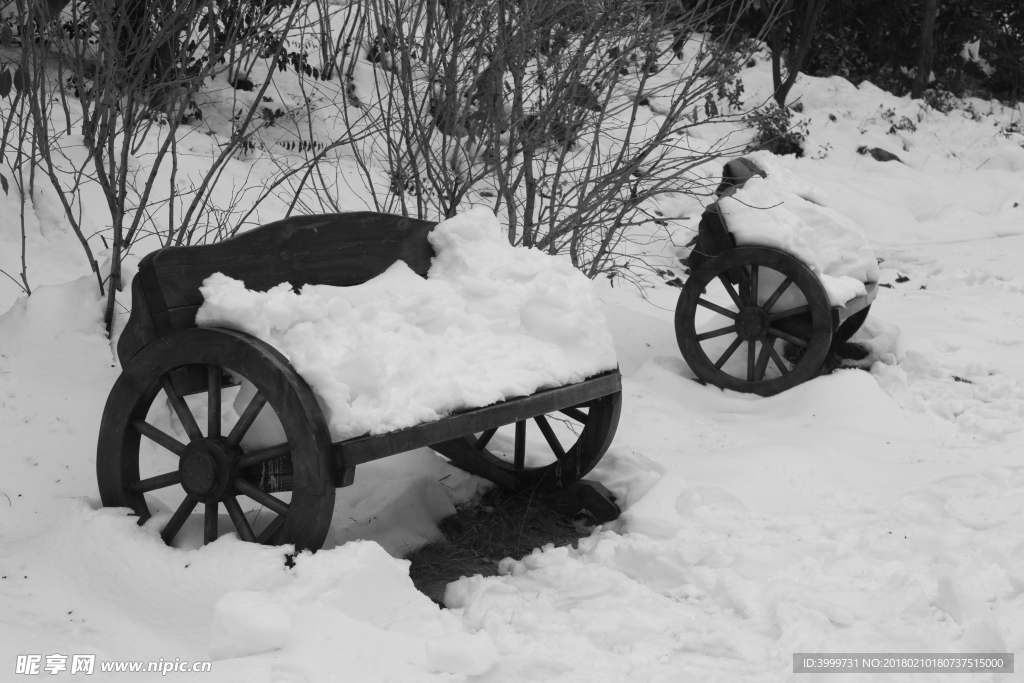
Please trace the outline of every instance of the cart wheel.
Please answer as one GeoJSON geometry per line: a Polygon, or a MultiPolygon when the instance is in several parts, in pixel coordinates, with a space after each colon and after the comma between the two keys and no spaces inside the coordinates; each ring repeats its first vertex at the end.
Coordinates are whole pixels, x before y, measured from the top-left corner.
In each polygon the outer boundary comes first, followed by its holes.
{"type": "Polygon", "coordinates": [[[460,468],[483,477],[509,490],[536,489],[542,491],[553,491],[579,480],[599,462],[613,441],[621,410],[621,390],[612,394],[549,414],[524,419],[499,428],[433,445],[433,449],[451,460],[460,468]]]}
{"type": "Polygon", "coordinates": [[[186,495],[160,532],[165,542],[171,544],[197,506],[203,510],[205,544],[218,538],[219,507],[223,505],[238,536],[243,540],[274,544],[293,543],[297,549],[319,549],[326,539],[333,510],[335,488],[329,431],[313,392],[281,354],[268,345],[245,333],[222,329],[196,328],[177,331],[147,345],[129,362],[110,392],[101,422],[97,458],[98,481],[103,506],[131,507],[142,525],[151,515],[145,494],[163,490],[168,493],[179,487],[186,495]],[[205,433],[172,381],[172,371],[185,366],[206,366],[208,407],[205,433]],[[227,372],[248,379],[257,391],[234,425],[222,430],[221,407],[222,380],[227,372]],[[241,441],[266,405],[277,415],[287,441],[246,451],[241,441]],[[189,437],[185,443],[147,422],[147,413],[162,390],[189,437]],[[140,478],[139,448],[142,435],[164,450],[167,462],[156,475],[140,478]],[[266,520],[265,512],[277,513],[258,536],[238,501],[239,494],[262,506],[260,521],[266,520]],[[291,472],[286,478],[247,479],[245,475],[264,463],[291,472]],[[291,490],[288,503],[269,492],[291,490]]]}
{"type": "Polygon", "coordinates": [[[868,316],[871,306],[870,305],[846,319],[839,327],[834,335],[835,341],[846,342],[858,331],[866,320],[868,316]]]}
{"type": "Polygon", "coordinates": [[[724,389],[771,396],[817,376],[830,347],[832,332],[831,308],[827,294],[817,276],[799,260],[779,250],[766,247],[738,247],[709,258],[690,275],[681,292],[675,315],[676,337],[684,359],[699,379],[724,389]],[[720,316],[710,329],[697,331],[697,314],[701,308],[720,316]]]}

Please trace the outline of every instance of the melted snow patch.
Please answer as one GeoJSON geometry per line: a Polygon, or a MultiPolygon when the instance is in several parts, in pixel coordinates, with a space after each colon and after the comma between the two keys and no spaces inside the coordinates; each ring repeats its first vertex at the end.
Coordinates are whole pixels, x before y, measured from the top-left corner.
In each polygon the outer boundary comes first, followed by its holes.
{"type": "Polygon", "coordinates": [[[251,333],[283,352],[321,399],[334,439],[382,433],[437,419],[455,410],[484,406],[547,388],[573,383],[616,367],[615,351],[605,318],[590,281],[566,262],[536,250],[513,247],[503,240],[498,220],[486,209],[475,209],[439,224],[429,236],[437,254],[425,281],[400,260],[370,282],[350,287],[307,285],[297,294],[285,283],[265,292],[248,291],[243,283],[218,273],[207,279],[202,289],[206,301],[196,317],[199,325],[228,327],[251,333]]]}

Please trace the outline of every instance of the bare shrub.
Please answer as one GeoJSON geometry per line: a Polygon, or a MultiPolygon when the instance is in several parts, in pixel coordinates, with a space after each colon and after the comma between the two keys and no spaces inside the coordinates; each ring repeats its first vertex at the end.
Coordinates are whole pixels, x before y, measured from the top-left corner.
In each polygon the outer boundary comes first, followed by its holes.
{"type": "MultiPolygon", "coordinates": [[[[688,134],[695,125],[734,116],[713,106],[720,90],[727,91],[748,54],[720,49],[715,41],[700,38],[698,30],[745,3],[740,1],[693,8],[634,0],[613,3],[525,0],[518,2],[479,3],[462,0],[405,4],[391,0],[367,0],[368,57],[377,56],[369,102],[378,125],[375,146],[363,150],[361,165],[370,187],[378,175],[372,158],[384,159],[388,190],[373,201],[378,208],[424,218],[449,217],[466,204],[488,202],[507,219],[510,242],[568,255],[588,276],[621,268],[631,257],[622,242],[632,226],[661,224],[656,199],[666,193],[704,191],[692,169],[723,153],[727,143],[693,146],[688,134]]],[[[719,39],[729,40],[736,25],[728,23],[719,39]]],[[[345,57],[358,62],[358,51],[345,57]]]]}
{"type": "MultiPolygon", "coordinates": [[[[212,196],[230,161],[255,148],[259,131],[276,123],[261,114],[275,73],[286,65],[288,39],[308,23],[308,2],[177,0],[155,3],[142,0],[79,0],[38,5],[27,0],[15,0],[14,30],[9,39],[19,51],[22,80],[18,103],[29,114],[15,120],[18,139],[8,152],[27,162],[33,179],[37,168],[53,188],[107,297],[106,324],[110,330],[116,294],[121,288],[121,261],[141,236],[155,236],[162,246],[221,238],[233,232],[225,225],[210,221],[229,220],[233,210],[213,205],[212,196]],[[187,136],[201,136],[202,109],[198,104],[217,78],[233,93],[221,106],[230,108],[229,119],[219,132],[208,126],[201,144],[212,151],[211,162],[196,172],[191,153],[179,147],[187,136]],[[106,282],[101,276],[89,240],[98,234],[112,254],[106,282]],[[98,217],[86,196],[96,196],[97,188],[105,203],[106,214],[98,217]],[[261,62],[267,77],[256,88],[250,78],[256,64],[261,62]],[[102,226],[91,236],[86,225],[102,226]]],[[[245,215],[258,201],[235,209],[245,215]]]]}

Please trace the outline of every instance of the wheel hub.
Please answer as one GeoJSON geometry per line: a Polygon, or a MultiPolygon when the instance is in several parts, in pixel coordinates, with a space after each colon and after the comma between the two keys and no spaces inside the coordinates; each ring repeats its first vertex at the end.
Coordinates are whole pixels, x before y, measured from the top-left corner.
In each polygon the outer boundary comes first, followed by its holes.
{"type": "Polygon", "coordinates": [[[203,439],[189,443],[180,459],[179,468],[182,485],[186,492],[194,496],[203,502],[219,502],[225,495],[234,476],[232,463],[234,459],[224,446],[217,441],[209,439],[203,439]]]}
{"type": "Polygon", "coordinates": [[[746,307],[740,311],[736,321],[737,334],[743,339],[749,341],[761,338],[768,329],[770,322],[768,316],[760,307],[753,306],[746,307]]]}

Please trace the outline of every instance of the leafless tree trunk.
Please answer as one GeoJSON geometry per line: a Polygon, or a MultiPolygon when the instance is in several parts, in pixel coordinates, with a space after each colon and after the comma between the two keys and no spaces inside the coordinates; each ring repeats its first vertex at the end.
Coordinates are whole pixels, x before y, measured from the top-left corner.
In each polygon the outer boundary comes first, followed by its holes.
{"type": "Polygon", "coordinates": [[[767,20],[770,26],[774,96],[779,107],[784,107],[789,93],[798,75],[811,44],[817,24],[828,0],[784,0],[781,4],[774,6],[766,5],[767,20]],[[783,60],[786,68],[785,78],[782,72],[783,60]]]}
{"type": "Polygon", "coordinates": [[[919,50],[919,55],[917,71],[912,88],[912,98],[917,99],[923,97],[924,92],[927,87],[932,68],[934,48],[933,34],[937,13],[937,0],[925,0],[919,50]]]}

